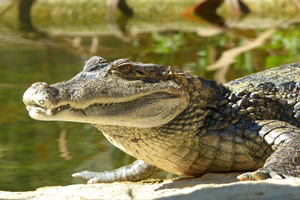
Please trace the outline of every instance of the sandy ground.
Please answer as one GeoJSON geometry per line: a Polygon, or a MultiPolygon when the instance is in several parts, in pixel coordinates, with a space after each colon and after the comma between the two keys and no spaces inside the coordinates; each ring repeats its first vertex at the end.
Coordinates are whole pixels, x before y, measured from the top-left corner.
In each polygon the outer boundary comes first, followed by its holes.
{"type": "Polygon", "coordinates": [[[200,178],[171,180],[166,180],[161,183],[143,182],[133,183],[129,182],[106,184],[83,184],[64,186],[58,186],[38,188],[36,191],[20,192],[16,192],[0,191],[0,199],[49,199],[63,200],[104,199],[149,199],[172,200],[192,200],[196,199],[201,200],[212,200],[216,199],[220,200],[255,199],[281,200],[286,199],[300,199],[300,178],[291,178],[283,180],[273,180],[240,182],[236,180],[236,176],[240,173],[231,173],[227,174],[206,174],[200,178]]]}

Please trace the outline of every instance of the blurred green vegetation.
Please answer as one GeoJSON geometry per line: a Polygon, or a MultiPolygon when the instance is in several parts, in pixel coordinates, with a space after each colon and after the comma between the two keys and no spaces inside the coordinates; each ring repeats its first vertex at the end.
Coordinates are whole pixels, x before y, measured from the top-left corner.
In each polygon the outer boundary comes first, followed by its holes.
{"type": "Polygon", "coordinates": [[[299,62],[300,60],[300,30],[298,29],[290,30],[279,30],[273,35],[271,40],[270,43],[259,48],[262,50],[267,51],[271,54],[266,58],[266,60],[265,64],[266,68],[273,68],[274,66],[278,66],[287,63],[299,62]]]}

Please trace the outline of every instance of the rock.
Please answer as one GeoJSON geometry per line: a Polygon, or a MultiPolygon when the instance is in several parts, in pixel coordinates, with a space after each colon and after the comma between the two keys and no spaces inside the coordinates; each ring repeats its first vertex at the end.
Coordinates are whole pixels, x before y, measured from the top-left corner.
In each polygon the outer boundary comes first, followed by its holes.
{"type": "Polygon", "coordinates": [[[240,173],[230,173],[226,174],[206,174],[200,178],[168,180],[161,183],[140,182],[136,183],[127,182],[121,183],[103,184],[83,184],[64,186],[57,186],[40,188],[35,191],[21,192],[14,192],[0,191],[0,199],[50,199],[63,200],[102,199],[139,199],[180,200],[192,200],[196,199],[201,200],[207,200],[220,199],[224,200],[253,199],[297,199],[300,195],[300,178],[290,178],[282,180],[271,180],[271,179],[263,181],[238,182],[236,177],[240,173]]]}

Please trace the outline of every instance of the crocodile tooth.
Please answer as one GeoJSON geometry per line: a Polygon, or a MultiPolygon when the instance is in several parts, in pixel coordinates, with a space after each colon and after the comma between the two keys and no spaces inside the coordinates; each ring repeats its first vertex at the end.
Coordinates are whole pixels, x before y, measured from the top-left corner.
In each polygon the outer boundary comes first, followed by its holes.
{"type": "Polygon", "coordinates": [[[47,109],[47,115],[52,115],[52,110],[51,109],[47,109]]]}

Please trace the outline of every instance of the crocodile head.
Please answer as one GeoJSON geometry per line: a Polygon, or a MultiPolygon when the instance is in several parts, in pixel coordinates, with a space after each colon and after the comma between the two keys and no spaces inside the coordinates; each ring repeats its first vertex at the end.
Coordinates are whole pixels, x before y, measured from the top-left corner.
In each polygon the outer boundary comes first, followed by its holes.
{"type": "Polygon", "coordinates": [[[50,85],[42,82],[35,83],[24,93],[23,100],[31,117],[38,120],[70,121],[96,124],[146,128],[151,127],[156,127],[165,124],[173,119],[180,113],[188,107],[190,96],[184,86],[184,81],[180,81],[179,72],[174,70],[167,66],[162,66],[151,64],[134,63],[127,59],[119,59],[113,62],[106,62],[102,57],[93,57],[86,62],[83,70],[70,80],[50,85]]]}

